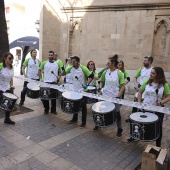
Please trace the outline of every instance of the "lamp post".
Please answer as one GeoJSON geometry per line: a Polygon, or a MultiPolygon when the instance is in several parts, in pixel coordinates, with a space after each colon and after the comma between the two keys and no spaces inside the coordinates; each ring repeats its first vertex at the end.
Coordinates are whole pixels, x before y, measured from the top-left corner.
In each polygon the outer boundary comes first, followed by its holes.
{"type": "Polygon", "coordinates": [[[38,33],[40,32],[40,21],[38,20],[36,20],[35,25],[35,27],[38,33]]]}

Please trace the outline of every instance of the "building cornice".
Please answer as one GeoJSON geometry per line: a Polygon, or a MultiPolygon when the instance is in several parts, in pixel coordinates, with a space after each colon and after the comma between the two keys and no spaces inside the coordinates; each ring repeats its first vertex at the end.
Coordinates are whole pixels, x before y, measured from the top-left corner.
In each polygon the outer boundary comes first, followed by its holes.
{"type": "Polygon", "coordinates": [[[61,9],[62,11],[66,13],[79,12],[92,12],[109,11],[127,11],[144,10],[155,10],[170,9],[170,2],[166,3],[151,3],[135,4],[127,4],[111,5],[100,5],[96,6],[90,5],[92,6],[73,7],[65,7],[61,9]]]}

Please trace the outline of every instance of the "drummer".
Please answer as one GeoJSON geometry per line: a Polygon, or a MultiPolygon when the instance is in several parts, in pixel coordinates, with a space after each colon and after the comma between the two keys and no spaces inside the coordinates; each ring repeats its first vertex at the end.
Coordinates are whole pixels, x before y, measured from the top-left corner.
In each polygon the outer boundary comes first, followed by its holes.
{"type": "MultiPolygon", "coordinates": [[[[37,57],[37,51],[38,50],[34,49],[30,52],[31,57],[30,57],[26,59],[25,60],[22,67],[22,72],[25,78],[28,78],[39,81],[39,77],[38,72],[40,64],[41,66],[41,61],[35,57],[37,57]],[[27,67],[27,71],[26,69],[27,67]]],[[[26,81],[24,81],[23,90],[22,89],[21,94],[20,98],[21,97],[20,101],[19,106],[22,106],[23,105],[25,100],[25,96],[27,92],[27,86],[28,82],[26,81]]]]}
{"type": "MultiPolygon", "coordinates": [[[[57,74],[60,72],[61,72],[61,68],[59,64],[54,60],[54,53],[55,55],[54,51],[49,51],[48,54],[48,60],[45,61],[40,65],[39,70],[39,76],[42,77],[42,72],[44,76],[43,77],[43,81],[46,83],[52,84],[56,84],[58,83],[60,79],[60,75],[57,74]]],[[[42,100],[44,108],[44,113],[46,116],[49,112],[49,108],[50,108],[49,104],[49,100],[42,100]]],[[[56,109],[56,99],[52,99],[51,102],[51,113],[56,115],[57,114],[56,109]]]]}
{"type": "MultiPolygon", "coordinates": [[[[167,81],[166,81],[163,69],[160,67],[155,67],[153,68],[152,68],[149,80],[146,80],[142,85],[139,90],[138,97],[138,102],[141,102],[142,100],[142,96],[143,92],[145,92],[144,99],[143,103],[151,104],[157,106],[163,107],[166,102],[170,101],[170,90],[167,81]]],[[[162,126],[164,117],[164,113],[155,112],[155,113],[159,118],[159,125],[160,133],[158,138],[156,141],[156,145],[157,147],[161,147],[162,131],[162,126]]],[[[134,140],[135,139],[131,138],[126,141],[130,142],[133,142],[134,140]]]]}
{"type": "MultiPolygon", "coordinates": [[[[124,67],[124,62],[122,60],[118,60],[118,65],[117,66],[120,71],[122,71],[123,75],[124,75],[124,79],[126,79],[125,84],[126,86],[130,81],[130,77],[128,71],[127,73],[127,69],[126,71],[124,67]]],[[[124,99],[124,97],[125,89],[122,96],[122,99],[124,99]]]]}
{"type": "MultiPolygon", "coordinates": [[[[138,70],[136,73],[135,77],[134,78],[134,88],[137,92],[138,91],[143,82],[147,80],[147,78],[148,80],[152,69],[152,67],[153,57],[151,56],[145,56],[143,62],[143,67],[142,67],[139,69],[138,70]],[[137,80],[140,76],[139,84],[138,85],[137,80]]],[[[137,111],[137,110],[138,109],[133,107],[132,112],[133,113],[137,111]]]]}
{"type": "MultiPolygon", "coordinates": [[[[94,77],[93,73],[92,75],[88,68],[80,64],[80,58],[77,56],[72,56],[71,58],[72,66],[66,68],[66,74],[68,74],[70,73],[72,78],[74,90],[78,91],[82,91],[83,90],[82,87],[86,90],[87,89],[87,85],[89,85],[94,77]]],[[[81,104],[82,110],[82,122],[80,126],[82,128],[84,128],[86,126],[87,108],[86,101],[86,97],[83,97],[82,102],[82,106],[81,104]]],[[[78,120],[78,113],[74,114],[71,120],[67,123],[76,123],[78,120]]]]}
{"type": "MultiPolygon", "coordinates": [[[[108,58],[108,63],[107,61],[108,68],[107,70],[103,72],[101,77],[100,80],[100,89],[103,88],[102,90],[102,94],[105,96],[118,98],[122,98],[121,97],[125,88],[124,76],[123,76],[122,72],[117,69],[118,61],[118,56],[116,53],[115,55],[108,58]]],[[[121,137],[122,135],[123,130],[122,127],[120,111],[120,106],[119,104],[115,104],[117,117],[117,137],[121,137]]],[[[96,125],[93,130],[94,131],[98,130],[98,128],[96,125]]]]}
{"type": "Polygon", "coordinates": [[[96,87],[96,80],[98,80],[98,71],[97,73],[94,61],[89,61],[87,64],[87,68],[89,69],[92,74],[94,74],[94,78],[93,79],[89,85],[92,86],[96,87]]]}
{"type": "MultiPolygon", "coordinates": [[[[2,93],[6,92],[8,93],[12,93],[13,89],[15,89],[13,85],[13,78],[14,72],[12,64],[13,62],[13,58],[14,58],[12,54],[8,52],[5,52],[3,56],[2,63],[0,63],[0,98],[1,98],[2,93]]],[[[4,123],[13,125],[16,123],[10,119],[10,113],[9,111],[5,111],[5,118],[4,123]]]]}

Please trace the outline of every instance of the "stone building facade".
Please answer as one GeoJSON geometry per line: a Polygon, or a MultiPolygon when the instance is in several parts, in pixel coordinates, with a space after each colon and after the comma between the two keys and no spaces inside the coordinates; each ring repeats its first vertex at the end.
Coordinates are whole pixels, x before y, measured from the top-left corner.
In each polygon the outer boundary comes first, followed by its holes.
{"type": "Polygon", "coordinates": [[[51,49],[57,52],[63,61],[70,55],[79,55],[81,58],[81,63],[85,64],[90,60],[94,60],[98,68],[104,68],[109,54],[119,54],[120,58],[125,62],[125,66],[133,79],[134,74],[142,65],[143,57],[147,55],[152,55],[154,58],[153,66],[162,66],[166,74],[166,76],[169,82],[170,76],[170,1],[168,0],[106,0],[107,1],[99,0],[44,0],[42,5],[40,25],[40,53],[42,57],[42,60],[45,60],[48,52],[51,49]]]}

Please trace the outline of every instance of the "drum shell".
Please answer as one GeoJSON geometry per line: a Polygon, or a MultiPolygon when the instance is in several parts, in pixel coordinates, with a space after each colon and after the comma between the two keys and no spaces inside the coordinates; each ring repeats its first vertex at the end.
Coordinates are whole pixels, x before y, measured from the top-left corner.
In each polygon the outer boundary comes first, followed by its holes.
{"type": "Polygon", "coordinates": [[[69,99],[62,96],[61,99],[61,109],[64,113],[73,114],[78,113],[81,109],[81,107],[82,99],[76,100],[69,99]]]}
{"type": "Polygon", "coordinates": [[[36,99],[40,97],[40,90],[32,90],[28,88],[27,89],[27,97],[34,99],[36,99]]]}
{"type": "Polygon", "coordinates": [[[42,100],[46,100],[57,99],[58,97],[58,90],[52,88],[46,87],[40,87],[40,97],[42,100]]]}
{"type": "Polygon", "coordinates": [[[149,142],[147,141],[155,141],[159,136],[160,131],[159,126],[159,118],[157,121],[151,122],[141,122],[133,120],[130,117],[130,134],[132,138],[137,140],[149,142]],[[135,125],[139,127],[140,135],[140,136],[141,137],[137,138],[134,132],[135,130],[135,125]]]}
{"type": "MultiPolygon", "coordinates": [[[[87,104],[96,103],[98,100],[94,98],[91,98],[87,97],[86,101],[87,99],[87,104]]],[[[97,93],[96,88],[94,89],[88,89],[87,92],[90,93],[96,94],[97,93]]]]}
{"type": "Polygon", "coordinates": [[[94,112],[96,111],[92,110],[93,116],[94,124],[99,127],[107,127],[113,125],[117,119],[116,113],[115,110],[109,111],[111,112],[104,113],[94,112]],[[99,115],[100,118],[100,123],[98,123],[99,121],[97,121],[99,115]]]}
{"type": "Polygon", "coordinates": [[[13,108],[17,100],[18,99],[13,99],[3,95],[2,93],[0,101],[0,108],[6,111],[11,111],[13,108]],[[7,99],[8,103],[9,104],[4,104],[7,99]]]}

